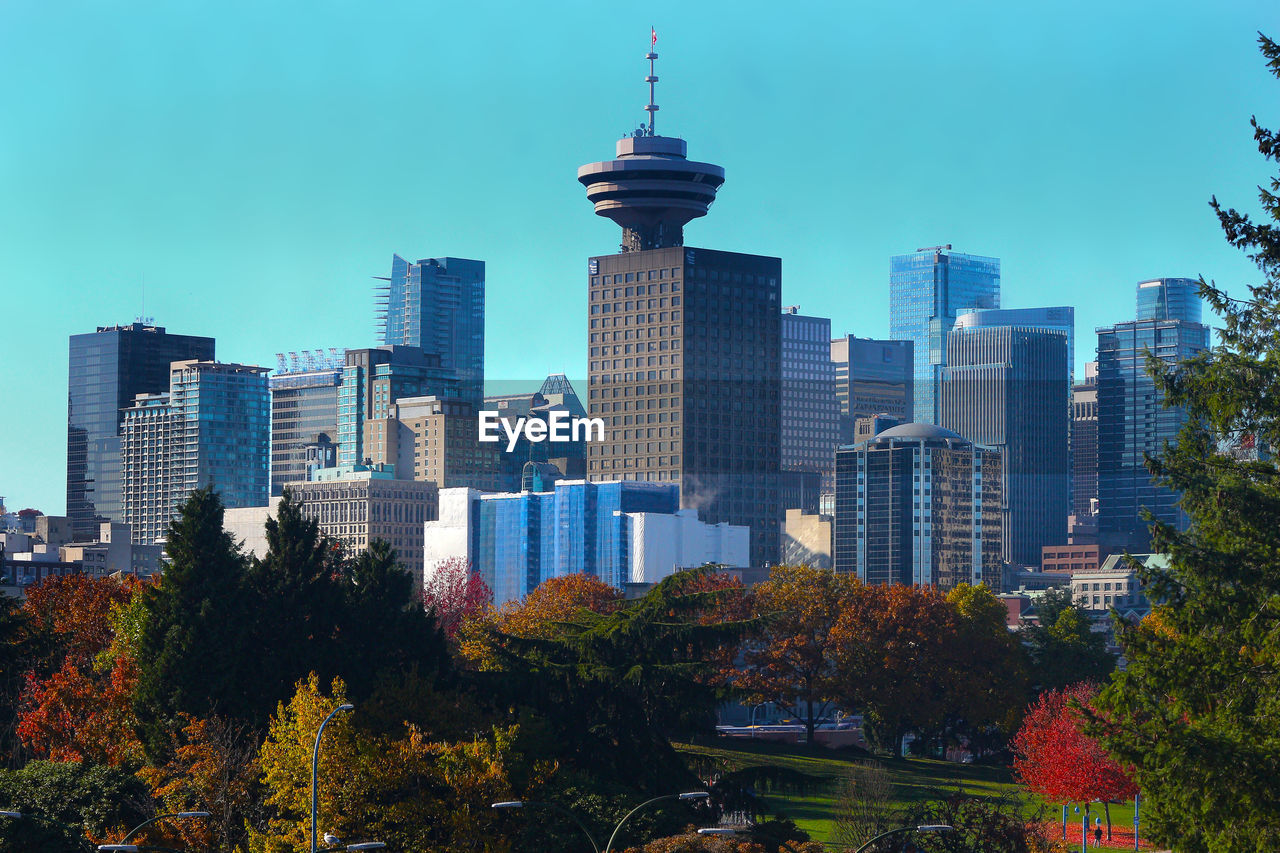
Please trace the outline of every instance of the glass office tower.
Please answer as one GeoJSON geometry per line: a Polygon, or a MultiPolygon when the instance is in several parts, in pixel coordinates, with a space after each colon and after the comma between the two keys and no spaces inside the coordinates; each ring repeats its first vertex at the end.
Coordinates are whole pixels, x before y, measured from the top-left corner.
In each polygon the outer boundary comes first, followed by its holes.
{"type": "Polygon", "coordinates": [[[97,535],[101,521],[124,522],[121,498],[122,465],[120,432],[125,408],[131,406],[138,395],[168,392],[170,362],[189,359],[213,360],[216,351],[213,338],[168,334],[164,328],[139,322],[124,326],[99,327],[95,333],[70,336],[69,351],[67,469],[67,511],[76,540],[88,540],[97,535]]]}
{"type": "Polygon", "coordinates": [[[456,372],[463,384],[463,396],[479,406],[483,394],[485,315],[485,262],[449,257],[425,259],[412,263],[394,254],[391,275],[380,289],[379,323],[383,345],[418,347],[425,352],[439,357],[441,366],[456,372]]]}
{"type": "Polygon", "coordinates": [[[936,424],[939,420],[938,391],[942,368],[946,363],[946,337],[961,312],[967,309],[999,308],[1000,299],[1000,263],[998,259],[955,252],[949,244],[892,257],[890,263],[890,339],[911,340],[914,346],[914,397],[913,418],[915,422],[936,424]]]}
{"type": "Polygon", "coordinates": [[[830,319],[800,315],[794,307],[782,312],[781,457],[783,471],[812,471],[820,476],[820,491],[829,493],[834,491],[835,450],[839,442],[839,404],[836,394],[836,367],[831,358],[830,343],[830,319]]]}
{"type": "Polygon", "coordinates": [[[1190,324],[1199,324],[1201,320],[1201,301],[1198,290],[1198,281],[1184,278],[1162,278],[1139,283],[1136,292],[1136,319],[1175,320],[1190,324]]]}
{"type": "MultiPolygon", "coordinates": [[[[1162,397],[1145,366],[1148,352],[1169,365],[1203,352],[1209,345],[1209,327],[1182,318],[1199,316],[1199,305],[1177,304],[1177,294],[1186,288],[1148,288],[1148,281],[1139,285],[1139,305],[1148,313],[1160,315],[1098,328],[1097,408],[1098,428],[1097,451],[1100,544],[1116,547],[1128,547],[1135,553],[1150,546],[1148,524],[1141,516],[1144,507],[1158,520],[1185,530],[1190,518],[1177,504],[1180,495],[1154,483],[1144,464],[1144,455],[1159,456],[1166,441],[1174,441],[1187,417],[1185,409],[1164,407],[1162,397]],[[1150,298],[1144,298],[1144,291],[1156,293],[1150,298]],[[1171,291],[1161,296],[1159,289],[1171,291]]],[[[1160,282],[1188,281],[1167,278],[1160,282]]]]}

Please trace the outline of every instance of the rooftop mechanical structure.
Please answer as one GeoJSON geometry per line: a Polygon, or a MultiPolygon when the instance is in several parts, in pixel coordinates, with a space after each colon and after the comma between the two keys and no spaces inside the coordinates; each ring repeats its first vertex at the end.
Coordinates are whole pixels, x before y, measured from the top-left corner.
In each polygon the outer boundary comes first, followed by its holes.
{"type": "Polygon", "coordinates": [[[616,159],[586,164],[579,168],[577,179],[586,188],[588,200],[594,204],[596,214],[610,219],[623,228],[622,252],[632,252],[683,245],[683,226],[691,220],[705,215],[725,177],[723,167],[688,160],[686,143],[682,138],[657,136],[654,129],[657,106],[654,102],[654,85],[658,79],[653,70],[657,53],[651,51],[646,56],[650,63],[650,74],[645,78],[650,87],[650,103],[644,107],[649,117],[634,133],[617,141],[616,159]]]}

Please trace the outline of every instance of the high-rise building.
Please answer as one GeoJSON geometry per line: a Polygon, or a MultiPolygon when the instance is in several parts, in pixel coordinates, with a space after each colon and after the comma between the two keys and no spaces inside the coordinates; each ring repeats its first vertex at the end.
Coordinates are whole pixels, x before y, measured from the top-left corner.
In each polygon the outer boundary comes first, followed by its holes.
{"type": "Polygon", "coordinates": [[[95,333],[70,336],[69,351],[67,474],[67,510],[76,538],[89,539],[98,532],[101,522],[124,521],[121,492],[122,465],[120,431],[123,421],[123,410],[132,404],[136,395],[162,393],[169,389],[169,366],[172,361],[190,359],[213,360],[216,349],[212,338],[168,334],[164,328],[139,322],[124,326],[99,327],[95,333]]]}
{"type": "Polygon", "coordinates": [[[943,369],[941,387],[941,425],[979,445],[996,448],[1002,452],[1003,530],[1002,559],[1021,566],[1039,566],[1042,546],[1065,543],[1070,501],[1069,432],[1069,366],[1067,336],[1060,330],[1004,325],[987,326],[972,322],[955,328],[948,336],[947,366],[943,369]]]}
{"type": "Polygon", "coordinates": [[[270,434],[268,368],[194,360],[172,362],[168,394],[139,394],[124,414],[122,466],[125,523],[131,525],[135,543],[149,543],[164,536],[175,507],[198,487],[213,486],[226,507],[250,507],[264,504],[269,494],[268,455],[270,434]]]}
{"type": "Polygon", "coordinates": [[[493,491],[503,486],[499,462],[499,445],[478,441],[477,411],[471,403],[461,399],[429,397],[402,397],[392,404],[386,418],[371,418],[365,422],[364,445],[367,457],[375,464],[391,463],[400,478],[434,482],[439,488],[469,487],[493,491]]]}
{"type": "MultiPolygon", "coordinates": [[[[1144,463],[1144,455],[1159,456],[1166,441],[1174,441],[1188,415],[1184,409],[1163,407],[1163,396],[1146,370],[1147,352],[1169,365],[1203,352],[1209,345],[1209,327],[1182,318],[1197,315],[1190,306],[1183,305],[1168,318],[1149,317],[1098,328],[1098,369],[1097,382],[1099,543],[1109,548],[1126,547],[1135,552],[1149,547],[1148,523],[1140,517],[1145,507],[1158,520],[1185,530],[1190,518],[1177,504],[1180,495],[1154,482],[1144,463]]],[[[1156,299],[1141,304],[1161,306],[1162,300],[1156,299]]]]}
{"type": "Polygon", "coordinates": [[[952,330],[961,330],[1004,326],[1058,332],[1065,336],[1067,347],[1067,364],[1069,374],[1074,375],[1074,308],[1069,306],[1011,309],[976,309],[963,312],[957,318],[952,330]]]}
{"type": "MultiPolygon", "coordinates": [[[[552,464],[566,479],[583,479],[586,475],[586,441],[579,436],[568,441],[549,441],[533,442],[521,431],[510,450],[506,441],[499,445],[500,466],[505,483],[500,492],[518,489],[527,465],[534,463],[540,471],[545,471],[544,463],[552,464]]],[[[537,389],[497,395],[485,395],[484,410],[495,412],[514,429],[520,418],[548,421],[558,412],[571,419],[586,417],[587,412],[571,383],[564,374],[550,374],[537,389]]]]}
{"type": "Polygon", "coordinates": [[[331,349],[326,352],[322,351],[282,354],[277,355],[277,370],[269,379],[271,398],[271,495],[281,495],[285,484],[306,481],[308,477],[308,447],[337,442],[338,392],[341,384],[346,351],[331,349]]]}
{"type": "Polygon", "coordinates": [[[649,103],[650,123],[617,143],[617,159],[583,165],[577,174],[597,212],[623,227],[622,253],[589,259],[589,416],[604,418],[605,438],[588,448],[588,479],[597,482],[622,478],[680,484],[682,507],[696,508],[707,523],[750,526],[752,564],[774,563],[778,560],[781,516],[778,486],[780,466],[780,301],[781,259],[684,246],[683,225],[705,214],[725,176],[721,167],[687,160],[684,140],[654,135],[652,118],[658,106],[649,103]]]}
{"type": "Polygon", "coordinates": [[[394,254],[391,275],[379,289],[379,324],[383,346],[415,347],[438,357],[441,367],[455,371],[462,383],[463,395],[478,405],[483,392],[485,325],[485,262],[447,257],[420,260],[413,264],[394,254]]]}
{"type": "Polygon", "coordinates": [[[881,340],[861,338],[850,335],[830,341],[831,359],[835,367],[836,393],[840,408],[840,444],[856,443],[855,427],[857,419],[886,414],[901,423],[911,422],[914,399],[914,343],[909,340],[881,340]]]}
{"type": "Polygon", "coordinates": [[[439,356],[411,346],[390,345],[376,348],[347,350],[338,395],[338,412],[337,433],[339,466],[355,466],[371,459],[364,446],[366,421],[384,419],[388,416],[392,405],[402,398],[433,396],[442,399],[466,399],[462,381],[453,369],[443,367],[439,356]]]}
{"type": "Polygon", "coordinates": [[[1202,308],[1198,281],[1184,278],[1160,278],[1139,283],[1136,292],[1136,320],[1178,320],[1190,324],[1200,324],[1202,308]]]}
{"type": "Polygon", "coordinates": [[[449,489],[440,494],[440,520],[426,525],[426,570],[452,558],[465,559],[493,591],[496,605],[522,598],[547,579],[570,574],[588,574],[620,589],[627,583],[653,583],[679,569],[700,566],[708,562],[742,565],[747,558],[747,531],[739,526],[702,524],[693,510],[679,510],[679,488],[675,484],[623,481],[594,483],[560,480],[547,492],[487,495],[472,489],[449,489]]]}
{"type": "Polygon", "coordinates": [[[1094,514],[1098,495],[1098,425],[1097,362],[1087,362],[1083,382],[1075,384],[1073,388],[1071,448],[1072,452],[1072,514],[1078,518],[1084,518],[1094,514]]]}
{"type": "Polygon", "coordinates": [[[838,450],[834,556],[836,572],[856,573],[865,583],[934,586],[946,591],[961,583],[999,585],[1001,577],[1002,458],[999,451],[977,446],[954,432],[937,426],[911,423],[888,429],[866,443],[838,450]]]}
{"type": "Polygon", "coordinates": [[[783,471],[812,471],[820,474],[820,491],[829,492],[834,490],[835,449],[839,442],[839,405],[835,389],[835,367],[830,354],[830,319],[799,315],[797,306],[783,310],[781,318],[782,351],[781,416],[781,458],[783,471]]]}
{"type": "Polygon", "coordinates": [[[1000,308],[1000,263],[999,259],[954,252],[949,244],[891,257],[890,265],[890,339],[911,340],[914,345],[914,394],[913,421],[920,423],[939,423],[939,386],[942,368],[946,365],[946,337],[960,313],[967,309],[1000,308]]]}

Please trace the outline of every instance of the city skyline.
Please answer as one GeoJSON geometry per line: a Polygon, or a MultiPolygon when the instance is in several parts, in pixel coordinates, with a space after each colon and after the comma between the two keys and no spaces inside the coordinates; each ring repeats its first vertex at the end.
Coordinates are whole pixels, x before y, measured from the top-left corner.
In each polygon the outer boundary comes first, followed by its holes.
{"type": "Polygon", "coordinates": [[[5,191],[0,266],[10,320],[2,347],[9,398],[29,405],[0,422],[0,491],[12,504],[60,513],[65,492],[66,339],[147,315],[174,334],[215,337],[223,360],[268,366],[277,351],[376,345],[369,277],[385,273],[385,257],[474,257],[488,264],[487,375],[496,379],[586,374],[584,274],[587,258],[616,250],[616,228],[584,211],[573,169],[644,119],[644,55],[651,16],[658,31],[660,132],[686,137],[702,159],[724,165],[729,178],[714,215],[690,223],[686,243],[782,257],[786,274],[782,302],[832,320],[832,333],[884,338],[888,328],[888,258],[946,241],[958,251],[1000,258],[1003,308],[1076,305],[1076,372],[1093,357],[1094,328],[1131,319],[1131,287],[1149,277],[1206,275],[1236,291],[1256,275],[1224,244],[1206,204],[1209,194],[1251,211],[1249,187],[1263,179],[1242,129],[1266,82],[1252,51],[1253,31],[1270,24],[1259,3],[1173,18],[1150,18],[1141,6],[1114,11],[1101,32],[1102,6],[1012,24],[994,10],[842,12],[867,44],[841,51],[842,26],[820,31],[805,10],[759,10],[747,24],[662,4],[599,22],[541,20],[533,10],[514,11],[501,25],[459,12],[450,38],[432,45],[429,68],[373,42],[380,25],[424,25],[435,18],[412,8],[370,14],[321,9],[309,17],[256,9],[217,22],[198,13],[86,10],[72,21],[33,4],[7,8],[0,45],[32,78],[2,83],[20,133],[0,136],[0,185],[5,191]],[[894,59],[892,80],[874,79],[875,58],[903,43],[897,14],[914,20],[924,55],[894,59]],[[841,162],[816,188],[796,166],[818,156],[841,162]],[[557,45],[578,50],[575,61],[551,60],[532,81],[527,69],[557,45]],[[921,111],[940,111],[955,131],[927,140],[921,111]],[[551,317],[563,334],[522,335],[528,317],[551,317]],[[444,122],[451,105],[481,120],[444,122]],[[348,47],[356,58],[333,62],[348,47]]]}

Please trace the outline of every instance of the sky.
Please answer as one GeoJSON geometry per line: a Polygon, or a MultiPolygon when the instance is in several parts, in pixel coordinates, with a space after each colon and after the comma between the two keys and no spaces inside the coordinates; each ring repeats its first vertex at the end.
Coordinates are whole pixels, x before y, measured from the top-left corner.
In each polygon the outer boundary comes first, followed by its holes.
{"type": "Polygon", "coordinates": [[[575,178],[579,164],[612,158],[615,140],[643,122],[650,26],[658,32],[657,133],[686,138],[690,158],[722,165],[727,177],[710,214],[686,227],[686,244],[783,258],[783,303],[832,320],[834,335],[888,336],[888,257],[937,244],[1002,259],[1002,306],[1075,305],[1077,368],[1092,357],[1094,327],[1133,318],[1135,283],[1154,276],[1205,276],[1241,296],[1258,271],[1224,241],[1207,203],[1211,196],[1251,213],[1269,172],[1252,139],[1249,117],[1280,126],[1280,84],[1267,74],[1255,42],[1258,30],[1280,37],[1280,7],[1270,2],[831,2],[465,3],[254,2],[2,0],[0,8],[0,490],[11,510],[29,506],[57,515],[65,510],[67,337],[148,316],[171,332],[214,336],[219,360],[274,366],[276,352],[376,345],[372,276],[388,275],[391,257],[468,257],[487,261],[487,377],[537,383],[550,372],[586,375],[586,258],[618,250],[618,227],[594,214],[575,178]]]}

